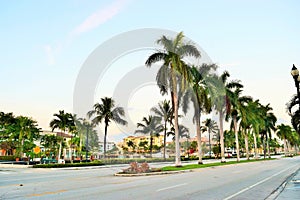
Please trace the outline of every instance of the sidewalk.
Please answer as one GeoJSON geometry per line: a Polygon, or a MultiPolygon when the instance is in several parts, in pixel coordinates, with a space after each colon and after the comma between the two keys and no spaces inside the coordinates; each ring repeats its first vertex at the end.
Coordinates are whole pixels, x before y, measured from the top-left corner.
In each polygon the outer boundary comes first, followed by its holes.
{"type": "Polygon", "coordinates": [[[296,172],[286,183],[283,187],[283,191],[277,196],[276,200],[299,200],[300,198],[300,167],[296,172]]]}

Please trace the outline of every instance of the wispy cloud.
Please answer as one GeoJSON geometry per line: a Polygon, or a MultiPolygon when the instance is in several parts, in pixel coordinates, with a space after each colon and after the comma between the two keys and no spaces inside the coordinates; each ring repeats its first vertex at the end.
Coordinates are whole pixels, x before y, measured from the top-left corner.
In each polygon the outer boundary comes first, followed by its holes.
{"type": "Polygon", "coordinates": [[[54,65],[55,63],[55,61],[53,49],[50,45],[45,45],[43,48],[46,54],[47,60],[47,64],[50,65],[54,65]]]}
{"type": "Polygon", "coordinates": [[[80,34],[91,30],[106,22],[119,13],[124,7],[128,1],[129,0],[117,0],[115,1],[109,5],[96,11],[96,12],[87,17],[83,22],[74,29],[73,33],[76,34],[80,34]]]}

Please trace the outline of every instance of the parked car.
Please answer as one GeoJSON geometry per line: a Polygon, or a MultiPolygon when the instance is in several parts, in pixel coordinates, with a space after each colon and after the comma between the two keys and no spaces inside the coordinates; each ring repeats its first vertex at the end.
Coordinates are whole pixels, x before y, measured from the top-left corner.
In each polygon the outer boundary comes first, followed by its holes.
{"type": "Polygon", "coordinates": [[[203,155],[206,157],[210,157],[208,156],[215,157],[215,154],[211,151],[212,152],[208,152],[203,155]]]}

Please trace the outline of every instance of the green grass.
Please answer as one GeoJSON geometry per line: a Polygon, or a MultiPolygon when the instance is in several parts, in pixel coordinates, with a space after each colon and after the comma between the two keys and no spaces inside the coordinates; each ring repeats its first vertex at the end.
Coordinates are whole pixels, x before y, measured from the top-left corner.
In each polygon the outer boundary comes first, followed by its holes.
{"type": "Polygon", "coordinates": [[[171,171],[188,170],[201,168],[214,167],[228,165],[244,163],[255,162],[270,160],[275,160],[275,158],[270,158],[272,159],[258,160],[241,160],[240,162],[234,161],[230,161],[223,163],[217,162],[217,163],[199,164],[195,164],[185,165],[181,167],[171,166],[167,166],[160,169],[163,171],[171,171]]]}

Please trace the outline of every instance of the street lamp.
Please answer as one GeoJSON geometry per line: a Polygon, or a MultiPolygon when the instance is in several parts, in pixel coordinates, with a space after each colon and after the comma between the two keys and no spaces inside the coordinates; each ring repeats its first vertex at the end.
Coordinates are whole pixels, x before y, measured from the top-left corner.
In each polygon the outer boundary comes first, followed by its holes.
{"type": "Polygon", "coordinates": [[[299,71],[295,66],[294,63],[291,71],[291,74],[295,82],[295,85],[297,89],[297,93],[299,108],[300,110],[300,99],[299,84],[300,80],[299,71]]]}

